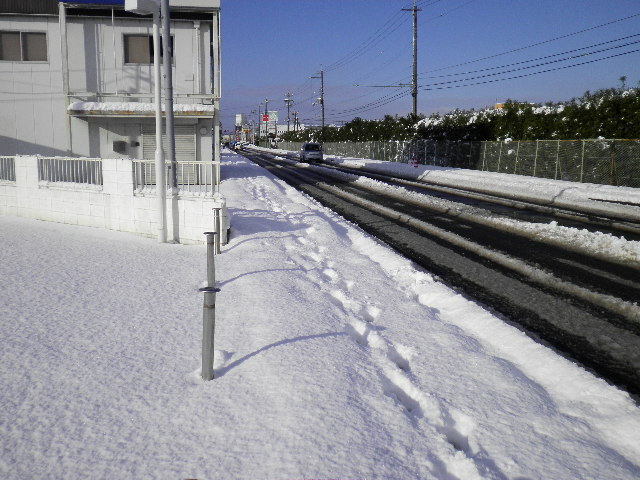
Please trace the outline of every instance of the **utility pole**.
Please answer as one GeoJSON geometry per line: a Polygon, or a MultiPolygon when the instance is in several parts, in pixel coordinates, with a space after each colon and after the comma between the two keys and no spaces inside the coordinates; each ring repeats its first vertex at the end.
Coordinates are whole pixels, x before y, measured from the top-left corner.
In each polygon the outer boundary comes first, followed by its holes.
{"type": "Polygon", "coordinates": [[[284,101],[286,103],[287,107],[287,132],[291,131],[290,130],[290,104],[293,102],[291,93],[287,93],[285,98],[284,101]]]}
{"type": "Polygon", "coordinates": [[[321,82],[320,93],[320,97],[317,101],[321,106],[322,117],[321,132],[321,136],[324,131],[325,125],[325,114],[324,91],[324,71],[322,70],[319,72],[321,76],[313,76],[310,78],[319,78],[321,82]]]}
{"type": "Polygon", "coordinates": [[[266,117],[265,126],[265,136],[268,137],[269,131],[269,119],[268,115],[269,115],[268,107],[269,99],[265,99],[265,113],[266,117]]]}
{"type": "Polygon", "coordinates": [[[260,140],[262,133],[262,109],[261,111],[262,103],[258,104],[258,123],[257,121],[258,129],[258,140],[260,140]]]}
{"type": "Polygon", "coordinates": [[[299,123],[298,118],[298,113],[296,110],[294,113],[293,111],[294,117],[294,132],[297,132],[298,130],[299,123]]]}
{"type": "Polygon", "coordinates": [[[257,111],[253,110],[251,112],[252,117],[251,122],[251,130],[252,138],[252,142],[254,145],[256,140],[255,125],[253,117],[256,113],[256,112],[257,111]]]}
{"type": "Polygon", "coordinates": [[[412,9],[402,9],[402,11],[409,11],[413,12],[413,65],[412,86],[413,108],[413,116],[417,118],[417,99],[418,93],[417,70],[417,37],[418,31],[417,16],[418,12],[423,10],[417,8],[417,0],[414,0],[414,5],[412,9]]]}
{"type": "Polygon", "coordinates": [[[173,100],[172,64],[173,50],[171,42],[170,25],[170,15],[169,0],[162,0],[161,7],[162,22],[163,58],[163,77],[165,88],[165,98],[167,150],[167,154],[165,158],[171,162],[171,182],[174,196],[176,195],[177,185],[177,166],[175,154],[175,136],[174,123],[173,100]]]}

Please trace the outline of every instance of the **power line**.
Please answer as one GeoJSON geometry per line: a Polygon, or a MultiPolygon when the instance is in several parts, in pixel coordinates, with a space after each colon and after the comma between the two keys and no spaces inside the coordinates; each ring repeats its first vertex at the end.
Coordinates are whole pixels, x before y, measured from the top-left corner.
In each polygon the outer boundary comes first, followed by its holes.
{"type": "Polygon", "coordinates": [[[640,39],[635,41],[612,47],[606,48],[568,57],[558,59],[550,61],[503,71],[482,75],[443,82],[432,83],[424,86],[445,85],[483,78],[502,75],[513,72],[536,68],[543,66],[567,61],[595,54],[618,49],[626,47],[640,43],[640,39]]]}
{"type": "Polygon", "coordinates": [[[640,12],[636,14],[621,18],[585,29],[574,32],[549,39],[514,49],[474,60],[464,62],[431,70],[431,73],[474,63],[495,58],[524,50],[573,36],[608,26],[640,16],[640,12]]]}
{"type": "MultiPolygon", "coordinates": [[[[400,28],[406,20],[399,11],[393,15],[371,36],[360,45],[340,59],[324,68],[324,72],[335,70],[341,68],[354,61],[366,53],[383,40],[400,28]]],[[[416,5],[421,6],[432,6],[444,0],[422,0],[416,5]]],[[[308,80],[297,90],[294,89],[294,95],[300,94],[300,90],[304,90],[308,80]]],[[[470,0],[464,4],[451,10],[452,11],[476,0],[470,0]]],[[[449,12],[445,12],[441,16],[449,12]]]]}
{"type": "Polygon", "coordinates": [[[464,72],[433,76],[424,76],[424,78],[431,78],[431,79],[452,77],[457,76],[477,73],[499,69],[529,63],[540,60],[557,57],[563,55],[580,51],[586,50],[600,46],[617,42],[640,36],[640,33],[616,39],[591,45],[554,54],[531,59],[498,66],[464,72]]]}
{"type": "Polygon", "coordinates": [[[427,18],[426,21],[429,21],[441,18],[451,13],[452,12],[460,9],[477,0],[468,0],[468,1],[458,6],[445,11],[438,15],[431,17],[427,18]]]}
{"type": "Polygon", "coordinates": [[[385,105],[405,96],[409,95],[410,92],[405,90],[398,93],[393,92],[377,100],[361,106],[343,110],[335,113],[336,115],[340,115],[350,113],[360,113],[366,111],[385,105]]]}
{"type": "MultiPolygon", "coordinates": [[[[358,47],[337,61],[325,67],[325,71],[330,72],[343,67],[352,62],[361,56],[401,27],[407,20],[405,17],[399,17],[399,19],[394,19],[392,16],[391,19],[387,21],[388,26],[382,28],[380,32],[375,34],[364,42],[358,47]]],[[[398,11],[395,16],[399,15],[398,11]]]]}
{"type": "Polygon", "coordinates": [[[351,114],[352,115],[366,112],[394,102],[404,97],[408,96],[411,92],[405,91],[391,97],[385,101],[372,105],[366,108],[360,108],[352,112],[348,111],[336,112],[335,115],[351,114]]]}
{"type": "MultiPolygon", "coordinates": [[[[638,52],[640,49],[635,49],[629,51],[607,56],[600,58],[569,65],[562,66],[524,74],[469,83],[462,84],[458,84],[459,82],[473,80],[486,77],[482,76],[459,80],[458,81],[442,82],[428,85],[420,88],[426,91],[440,90],[466,87],[524,78],[545,73],[573,68],[611,59],[638,52]]],[[[343,110],[334,114],[338,115],[360,113],[374,109],[388,104],[408,95],[408,91],[387,95],[377,100],[361,106],[343,110]]],[[[628,45],[624,45],[602,50],[598,52],[591,52],[591,54],[623,47],[628,45]]],[[[559,62],[558,61],[536,65],[528,68],[532,68],[559,62]]],[[[503,75],[511,71],[505,71],[494,75],[503,75]]],[[[630,45],[640,43],[640,41],[635,42],[630,42],[630,45]]],[[[511,70],[513,71],[524,70],[522,69],[511,70]]]]}
{"type": "MultiPolygon", "coordinates": [[[[343,67],[359,58],[401,27],[408,20],[398,12],[388,19],[382,27],[378,29],[375,33],[352,51],[337,61],[325,67],[325,71],[332,71],[343,67]]],[[[427,4],[426,0],[414,4],[414,8],[422,6],[427,7],[435,5],[443,0],[430,0],[427,4]]],[[[464,4],[443,13],[433,18],[439,18],[476,0],[469,0],[464,4]]]]}
{"type": "Polygon", "coordinates": [[[589,64],[595,63],[606,60],[619,57],[633,53],[640,52],[640,49],[636,49],[630,51],[608,56],[598,59],[582,62],[576,64],[563,66],[526,74],[503,78],[484,81],[461,85],[452,85],[433,88],[423,87],[424,90],[437,90],[466,87],[484,84],[493,83],[528,77],[540,74],[572,68],[589,64]]]}

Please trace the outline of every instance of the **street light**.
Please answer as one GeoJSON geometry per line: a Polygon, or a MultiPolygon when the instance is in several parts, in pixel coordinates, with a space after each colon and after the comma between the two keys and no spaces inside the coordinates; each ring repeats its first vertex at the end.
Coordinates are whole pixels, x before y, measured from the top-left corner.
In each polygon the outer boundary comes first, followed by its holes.
{"type": "Polygon", "coordinates": [[[161,94],[161,66],[160,55],[161,51],[160,42],[160,5],[159,1],[153,0],[125,0],[125,10],[141,15],[153,15],[153,36],[154,58],[154,77],[155,83],[154,88],[156,135],[155,165],[156,177],[156,181],[158,232],[158,241],[165,244],[167,240],[166,209],[166,186],[164,153],[162,143],[162,117],[161,94]]]}

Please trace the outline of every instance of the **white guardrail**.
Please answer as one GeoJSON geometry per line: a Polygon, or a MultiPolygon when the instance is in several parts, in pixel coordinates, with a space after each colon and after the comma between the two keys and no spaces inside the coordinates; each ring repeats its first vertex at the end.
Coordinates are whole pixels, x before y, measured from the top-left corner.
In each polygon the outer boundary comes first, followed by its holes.
{"type": "MultiPolygon", "coordinates": [[[[214,165],[212,162],[200,161],[178,161],[176,170],[177,186],[179,193],[183,195],[202,196],[212,196],[214,192],[214,165]]],[[[155,165],[155,160],[133,160],[134,172],[134,192],[139,193],[154,193],[156,184],[155,165]]],[[[166,189],[169,193],[172,188],[172,182],[171,163],[166,161],[165,166],[166,189]]]]}
{"type": "MultiPolygon", "coordinates": [[[[84,188],[101,188],[103,184],[103,160],[98,158],[47,157],[37,156],[38,178],[40,184],[55,184],[59,186],[70,184],[84,188]]],[[[194,196],[212,196],[215,190],[214,179],[214,166],[213,162],[195,161],[178,161],[177,166],[177,187],[179,194],[194,196]]],[[[155,194],[155,160],[132,160],[134,193],[143,194],[155,194]]],[[[0,156],[0,181],[15,182],[15,156],[0,156]]],[[[171,191],[172,186],[171,163],[166,161],[167,191],[171,191]]]]}

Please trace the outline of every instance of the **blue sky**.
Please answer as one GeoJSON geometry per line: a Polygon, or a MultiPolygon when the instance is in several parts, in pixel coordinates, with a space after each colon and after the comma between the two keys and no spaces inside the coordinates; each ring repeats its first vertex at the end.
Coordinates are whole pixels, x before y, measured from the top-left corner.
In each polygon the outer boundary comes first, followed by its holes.
{"type": "MultiPolygon", "coordinates": [[[[640,79],[640,50],[640,23],[640,2],[636,0],[418,0],[419,12],[418,33],[419,113],[447,112],[457,108],[480,108],[509,99],[534,102],[559,101],[581,96],[586,91],[621,86],[620,77],[626,76],[628,86],[637,86],[640,79]],[[563,67],[586,62],[592,63],[568,68],[563,67]]],[[[413,6],[412,0],[222,0],[222,62],[223,82],[222,114],[223,130],[233,130],[236,113],[251,114],[268,97],[270,110],[279,110],[280,123],[286,123],[285,94],[293,93],[294,107],[304,124],[320,123],[320,107],[311,105],[319,94],[320,82],[314,78],[322,68],[325,72],[326,124],[345,122],[357,116],[364,118],[381,118],[385,115],[405,115],[412,110],[409,88],[371,88],[363,85],[392,85],[410,83],[412,68],[412,15],[401,10],[413,6]]]]}

